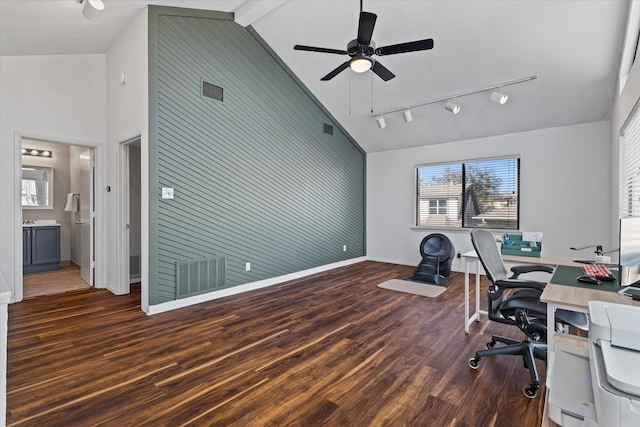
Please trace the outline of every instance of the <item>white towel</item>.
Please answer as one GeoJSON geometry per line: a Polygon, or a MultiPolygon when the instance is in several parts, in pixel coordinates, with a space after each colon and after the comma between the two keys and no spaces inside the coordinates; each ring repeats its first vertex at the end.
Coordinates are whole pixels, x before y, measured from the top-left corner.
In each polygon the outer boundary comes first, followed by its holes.
{"type": "Polygon", "coordinates": [[[68,193],[67,200],[67,202],[64,210],[70,212],[77,212],[78,210],[78,195],[73,193],[68,193]]]}

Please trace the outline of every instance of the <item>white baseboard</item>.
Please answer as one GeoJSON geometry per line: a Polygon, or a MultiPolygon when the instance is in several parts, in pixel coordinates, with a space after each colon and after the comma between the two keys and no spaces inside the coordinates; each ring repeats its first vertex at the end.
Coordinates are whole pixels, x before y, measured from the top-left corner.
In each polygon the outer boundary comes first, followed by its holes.
{"type": "Polygon", "coordinates": [[[354,264],[368,260],[366,256],[351,259],[330,264],[306,270],[285,275],[224,289],[204,294],[149,306],[147,314],[151,315],[186,307],[204,302],[213,300],[274,285],[330,270],[354,264]]]}

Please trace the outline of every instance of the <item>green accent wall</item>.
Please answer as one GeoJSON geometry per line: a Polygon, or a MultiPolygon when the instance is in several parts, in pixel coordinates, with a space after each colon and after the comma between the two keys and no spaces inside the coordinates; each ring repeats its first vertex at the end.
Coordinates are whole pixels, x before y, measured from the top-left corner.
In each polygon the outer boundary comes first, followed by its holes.
{"type": "Polygon", "coordinates": [[[177,265],[182,265],[180,277],[194,277],[199,286],[184,285],[184,289],[196,289],[196,294],[279,276],[365,255],[365,153],[309,93],[254,32],[235,23],[232,14],[184,9],[149,7],[150,167],[150,305],[170,301],[184,295],[177,290],[177,265]],[[212,100],[201,95],[202,80],[223,89],[223,101],[212,100]],[[161,187],[174,187],[174,200],[161,199],[161,187]],[[200,272],[222,259],[225,265],[214,273],[200,272]],[[325,124],[333,125],[333,136],[324,132],[325,124]]]}

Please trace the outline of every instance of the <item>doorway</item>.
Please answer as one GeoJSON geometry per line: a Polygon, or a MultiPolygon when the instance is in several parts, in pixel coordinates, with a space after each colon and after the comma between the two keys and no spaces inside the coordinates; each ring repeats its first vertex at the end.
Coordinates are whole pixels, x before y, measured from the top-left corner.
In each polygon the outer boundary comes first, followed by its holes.
{"type": "Polygon", "coordinates": [[[131,289],[131,284],[141,282],[142,273],[141,218],[141,202],[142,198],[141,189],[141,138],[139,135],[120,143],[119,152],[119,180],[120,208],[118,218],[119,239],[118,282],[118,294],[129,293],[131,289]]]}
{"type": "Polygon", "coordinates": [[[24,239],[25,229],[36,230],[52,226],[57,229],[58,239],[57,246],[59,266],[53,265],[33,273],[22,272],[22,294],[24,298],[56,294],[74,290],[89,289],[95,285],[95,147],[75,145],[70,143],[25,137],[20,137],[21,154],[20,168],[24,172],[20,190],[22,202],[23,255],[30,245],[24,239]],[[48,196],[51,202],[44,206],[33,206],[33,202],[29,199],[29,182],[25,183],[25,171],[32,168],[45,168],[50,171],[51,185],[41,193],[48,196]]]}

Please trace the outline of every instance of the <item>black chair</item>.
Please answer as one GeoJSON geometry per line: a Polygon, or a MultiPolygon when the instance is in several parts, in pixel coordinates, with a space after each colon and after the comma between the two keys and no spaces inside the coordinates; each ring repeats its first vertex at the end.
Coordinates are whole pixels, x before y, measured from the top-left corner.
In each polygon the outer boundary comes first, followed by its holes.
{"type": "Polygon", "coordinates": [[[425,237],[420,244],[420,251],[422,259],[416,268],[413,275],[409,280],[414,281],[442,285],[450,279],[451,267],[455,254],[455,247],[447,236],[439,233],[434,233],[425,237]]]}
{"type": "MultiPolygon", "coordinates": [[[[486,344],[486,349],[477,352],[469,361],[469,366],[474,369],[478,369],[479,361],[485,357],[497,355],[517,355],[523,358],[525,368],[529,370],[531,383],[522,390],[527,398],[535,398],[540,384],[535,359],[547,361],[547,352],[546,305],[539,300],[546,283],[531,280],[519,279],[519,275],[535,271],[554,272],[551,267],[540,265],[524,265],[511,268],[513,274],[509,277],[493,235],[488,230],[476,229],[471,232],[471,240],[480,261],[491,283],[488,292],[488,316],[490,320],[517,326],[525,335],[524,341],[498,336],[492,336],[491,341],[486,344]],[[497,342],[506,345],[496,347],[497,342]]],[[[568,325],[584,330],[588,330],[588,317],[583,313],[561,310],[556,310],[556,329],[559,330],[568,325]]]]}

